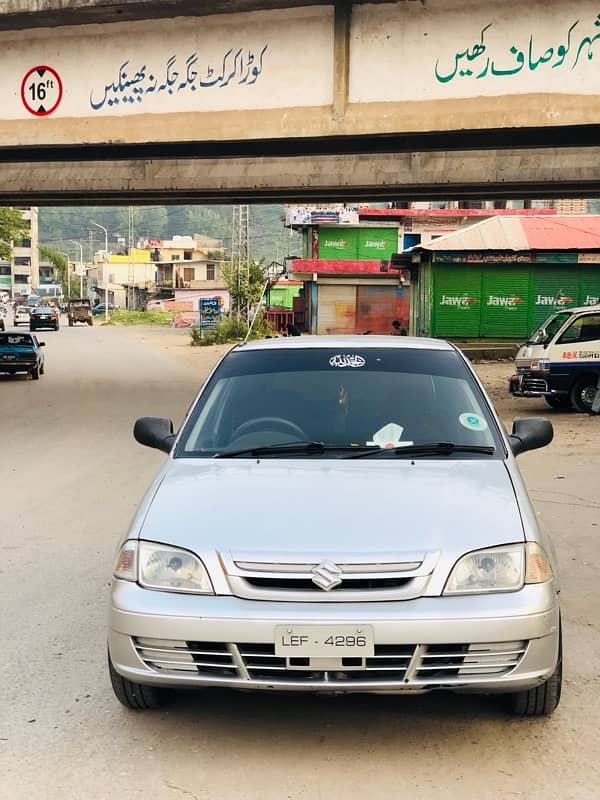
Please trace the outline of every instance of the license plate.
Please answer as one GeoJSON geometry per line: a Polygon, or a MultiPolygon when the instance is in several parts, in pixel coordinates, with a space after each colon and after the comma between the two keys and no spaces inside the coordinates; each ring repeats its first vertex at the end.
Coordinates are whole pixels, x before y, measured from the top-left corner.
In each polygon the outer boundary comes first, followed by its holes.
{"type": "Polygon", "coordinates": [[[49,317],[45,315],[40,315],[40,319],[45,320],[49,319],[49,317]]]}
{"type": "Polygon", "coordinates": [[[326,658],[338,658],[347,656],[360,657],[372,657],[374,653],[374,637],[372,627],[363,625],[334,625],[330,626],[312,625],[303,626],[293,625],[280,625],[275,627],[275,652],[276,656],[293,657],[326,658]]]}
{"type": "Polygon", "coordinates": [[[4,355],[3,358],[5,360],[14,360],[16,359],[16,355],[14,355],[6,354],[8,355],[4,355]]]}

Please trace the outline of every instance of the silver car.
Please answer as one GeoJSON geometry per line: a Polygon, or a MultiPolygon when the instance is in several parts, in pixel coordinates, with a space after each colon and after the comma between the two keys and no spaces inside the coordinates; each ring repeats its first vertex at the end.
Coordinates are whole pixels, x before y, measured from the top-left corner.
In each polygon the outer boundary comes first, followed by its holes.
{"type": "Polygon", "coordinates": [[[138,442],[170,454],[142,502],[126,537],[119,543],[110,595],[109,668],[115,695],[129,709],[158,707],[171,689],[214,686],[282,691],[416,693],[442,689],[459,692],[505,693],[515,714],[549,715],[560,700],[562,656],[557,567],[550,542],[540,530],[514,458],[518,454],[550,443],[552,425],[542,418],[516,419],[511,436],[505,432],[474,372],[459,350],[444,341],[398,337],[284,337],[236,346],[224,357],[202,388],[177,435],[170,421],[155,417],[138,419],[133,433],[138,442]]]}

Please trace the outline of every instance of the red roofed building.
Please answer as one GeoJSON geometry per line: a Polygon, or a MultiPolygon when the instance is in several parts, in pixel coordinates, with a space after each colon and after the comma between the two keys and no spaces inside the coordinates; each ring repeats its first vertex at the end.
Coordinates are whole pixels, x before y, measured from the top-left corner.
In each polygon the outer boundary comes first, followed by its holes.
{"type": "Polygon", "coordinates": [[[522,216],[504,215],[488,219],[412,249],[412,288],[415,293],[410,329],[417,334],[460,339],[464,338],[523,339],[555,311],[562,308],[600,304],[600,216],[522,216]]]}

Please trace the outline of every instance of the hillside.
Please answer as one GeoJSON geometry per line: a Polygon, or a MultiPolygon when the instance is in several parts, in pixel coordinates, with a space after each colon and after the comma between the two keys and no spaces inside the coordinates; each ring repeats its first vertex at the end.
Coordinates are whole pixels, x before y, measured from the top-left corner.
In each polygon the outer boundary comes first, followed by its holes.
{"type": "MultiPolygon", "coordinates": [[[[115,207],[90,207],[76,208],[39,208],[39,241],[78,257],[78,249],[69,240],[80,241],[84,248],[84,260],[91,260],[90,247],[90,230],[93,236],[92,245],[93,252],[104,248],[104,233],[92,225],[92,221],[106,227],[109,233],[109,249],[115,248],[117,238],[128,238],[128,210],[127,206],[115,207]]],[[[168,239],[175,235],[202,234],[221,239],[228,253],[231,242],[232,205],[185,205],[179,206],[134,207],[134,239],[168,239]]],[[[257,260],[264,258],[267,263],[300,253],[300,237],[285,229],[281,221],[282,205],[251,205],[250,210],[250,257],[257,260]]]]}

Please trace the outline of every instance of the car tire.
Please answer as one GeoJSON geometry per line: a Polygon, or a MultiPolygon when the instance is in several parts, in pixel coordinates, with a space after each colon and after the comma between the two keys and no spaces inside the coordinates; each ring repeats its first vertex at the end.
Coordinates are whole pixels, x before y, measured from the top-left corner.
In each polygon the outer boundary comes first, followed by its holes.
{"type": "Polygon", "coordinates": [[[39,369],[37,366],[32,369],[30,373],[33,380],[38,380],[40,375],[39,369]]]}
{"type": "Polygon", "coordinates": [[[572,404],[571,399],[568,395],[545,395],[544,399],[548,406],[551,408],[559,410],[568,410],[572,408],[572,404]]]}
{"type": "Polygon", "coordinates": [[[45,373],[45,369],[44,364],[41,364],[39,370],[40,375],[44,375],[45,373]]]}
{"type": "Polygon", "coordinates": [[[543,683],[535,688],[510,695],[510,701],[512,713],[518,716],[548,716],[556,709],[560,702],[562,685],[562,630],[559,626],[559,639],[558,660],[554,673],[543,683]]]}
{"type": "Polygon", "coordinates": [[[578,379],[571,390],[570,398],[573,406],[579,413],[590,413],[594,399],[598,384],[598,376],[591,374],[578,379]]]}
{"type": "Polygon", "coordinates": [[[116,697],[122,705],[129,709],[136,710],[143,710],[156,709],[164,705],[168,697],[167,691],[150,685],[145,685],[130,681],[118,674],[113,665],[109,653],[108,660],[109,672],[112,688],[116,697]]]}
{"type": "Polygon", "coordinates": [[[89,326],[93,326],[93,319],[89,319],[88,322],[88,324],[89,326]]]}
{"type": "Polygon", "coordinates": [[[75,322],[71,319],[69,319],[68,322],[69,327],[73,327],[74,323],[75,322]]]}

